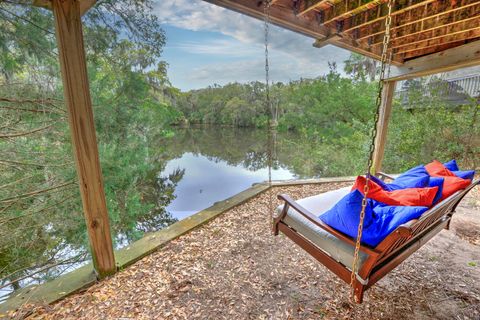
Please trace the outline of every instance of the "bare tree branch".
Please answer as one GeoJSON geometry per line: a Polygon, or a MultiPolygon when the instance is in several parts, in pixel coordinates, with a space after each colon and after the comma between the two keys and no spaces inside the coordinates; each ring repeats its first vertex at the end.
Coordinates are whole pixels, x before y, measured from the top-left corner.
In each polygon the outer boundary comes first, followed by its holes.
{"type": "Polygon", "coordinates": [[[51,187],[44,189],[38,190],[23,194],[14,196],[13,197],[5,198],[0,200],[0,203],[7,203],[12,201],[13,200],[26,198],[34,196],[39,194],[48,192],[53,190],[62,188],[71,185],[75,183],[75,181],[71,181],[66,183],[65,183],[51,187]]]}
{"type": "Polygon", "coordinates": [[[52,125],[51,125],[44,127],[35,129],[30,131],[13,133],[1,134],[0,133],[0,138],[12,138],[24,136],[28,135],[41,131],[48,129],[52,127],[52,125]]]}

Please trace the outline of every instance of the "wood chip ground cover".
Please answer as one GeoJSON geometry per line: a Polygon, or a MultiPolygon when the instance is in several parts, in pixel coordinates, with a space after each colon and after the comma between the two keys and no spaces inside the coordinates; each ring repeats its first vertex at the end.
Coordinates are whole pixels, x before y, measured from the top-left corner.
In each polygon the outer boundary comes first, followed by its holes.
{"type": "MultiPolygon", "coordinates": [[[[350,305],[348,286],[281,234],[277,237],[272,237],[268,192],[232,209],[205,225],[177,239],[114,276],[79,293],[50,306],[25,305],[10,317],[34,319],[433,319],[480,319],[480,193],[478,188],[466,197],[454,216],[451,230],[442,232],[368,291],[363,305],[350,305]]],[[[275,188],[271,194],[287,193],[298,199],[346,185],[336,184],[310,185],[275,188]]]]}

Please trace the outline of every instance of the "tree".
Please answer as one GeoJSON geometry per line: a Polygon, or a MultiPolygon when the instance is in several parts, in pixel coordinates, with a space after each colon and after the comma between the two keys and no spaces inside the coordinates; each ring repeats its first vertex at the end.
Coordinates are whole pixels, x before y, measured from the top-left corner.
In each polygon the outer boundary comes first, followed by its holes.
{"type": "Polygon", "coordinates": [[[352,53],[349,58],[345,62],[344,71],[349,75],[355,80],[360,80],[364,81],[367,80],[373,82],[377,73],[377,60],[361,55],[357,53],[352,53]]]}

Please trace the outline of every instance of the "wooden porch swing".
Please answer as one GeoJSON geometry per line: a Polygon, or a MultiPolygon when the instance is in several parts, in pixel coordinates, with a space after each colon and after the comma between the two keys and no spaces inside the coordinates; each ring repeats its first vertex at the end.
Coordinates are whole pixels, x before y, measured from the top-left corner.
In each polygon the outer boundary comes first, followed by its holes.
{"type": "MultiPolygon", "coordinates": [[[[353,238],[333,228],[321,221],[318,217],[329,209],[344,196],[349,192],[348,187],[301,200],[297,202],[285,194],[279,195],[278,199],[284,201],[284,205],[279,207],[273,220],[273,234],[283,233],[344,281],[350,284],[352,291],[352,300],[362,304],[364,291],[369,288],[420,248],[429,240],[443,229],[448,229],[451,219],[456,207],[466,194],[478,184],[480,180],[474,180],[464,191],[459,191],[437,204],[425,213],[418,219],[412,220],[398,227],[375,247],[370,247],[361,243],[366,208],[369,190],[369,181],[373,173],[375,153],[378,152],[377,139],[383,97],[387,64],[390,65],[393,51],[390,47],[393,0],[387,0],[387,10],[380,59],[381,63],[376,102],[376,109],[371,137],[366,173],[366,178],[357,236],[353,238]]],[[[265,60],[266,88],[266,99],[267,109],[271,109],[269,86],[269,65],[268,36],[270,20],[270,10],[272,1],[264,0],[265,60]]],[[[269,184],[271,184],[271,146],[269,146],[269,184]]],[[[385,173],[378,172],[377,176],[382,179],[394,179],[385,173]]],[[[389,85],[387,93],[390,97],[390,105],[394,86],[389,85]]],[[[384,126],[382,134],[387,134],[384,126]]]]}
{"type": "MultiPolygon", "coordinates": [[[[402,262],[419,249],[429,240],[443,229],[449,229],[450,222],[457,206],[467,193],[480,183],[479,179],[472,181],[469,187],[454,194],[427,211],[417,220],[412,220],[400,226],[375,247],[359,244],[359,256],[355,262],[355,250],[360,238],[354,239],[328,226],[312,213],[321,214],[322,210],[329,209],[328,204],[322,207],[322,195],[318,196],[316,204],[304,199],[297,202],[284,194],[278,196],[279,199],[285,202],[274,219],[273,232],[277,235],[282,232],[326,267],[347,283],[352,284],[352,272],[353,274],[353,292],[357,303],[362,303],[364,291],[381,279],[402,262]],[[358,264],[358,271],[353,272],[352,264],[358,264]]],[[[334,199],[338,201],[345,193],[341,193],[337,190],[333,197],[327,200],[331,206],[334,199]]],[[[379,173],[380,178],[392,178],[383,173],[379,173]]]]}

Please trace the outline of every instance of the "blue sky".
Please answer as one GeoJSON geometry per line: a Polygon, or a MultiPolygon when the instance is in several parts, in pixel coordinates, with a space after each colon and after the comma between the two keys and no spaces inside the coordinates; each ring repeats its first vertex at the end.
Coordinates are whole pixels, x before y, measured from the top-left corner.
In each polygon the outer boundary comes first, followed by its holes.
{"type": "MultiPolygon", "coordinates": [[[[235,81],[244,82],[259,80],[264,81],[264,65],[263,22],[210,4],[200,0],[158,0],[155,5],[155,13],[159,18],[167,34],[167,42],[162,59],[169,63],[169,77],[173,85],[183,90],[201,88],[216,83],[220,85],[235,81]]],[[[328,72],[328,62],[337,62],[340,70],[344,61],[349,55],[348,51],[331,46],[318,49],[311,46],[315,40],[278,27],[271,27],[270,43],[271,77],[273,81],[286,81],[319,76],[328,72]]]]}

